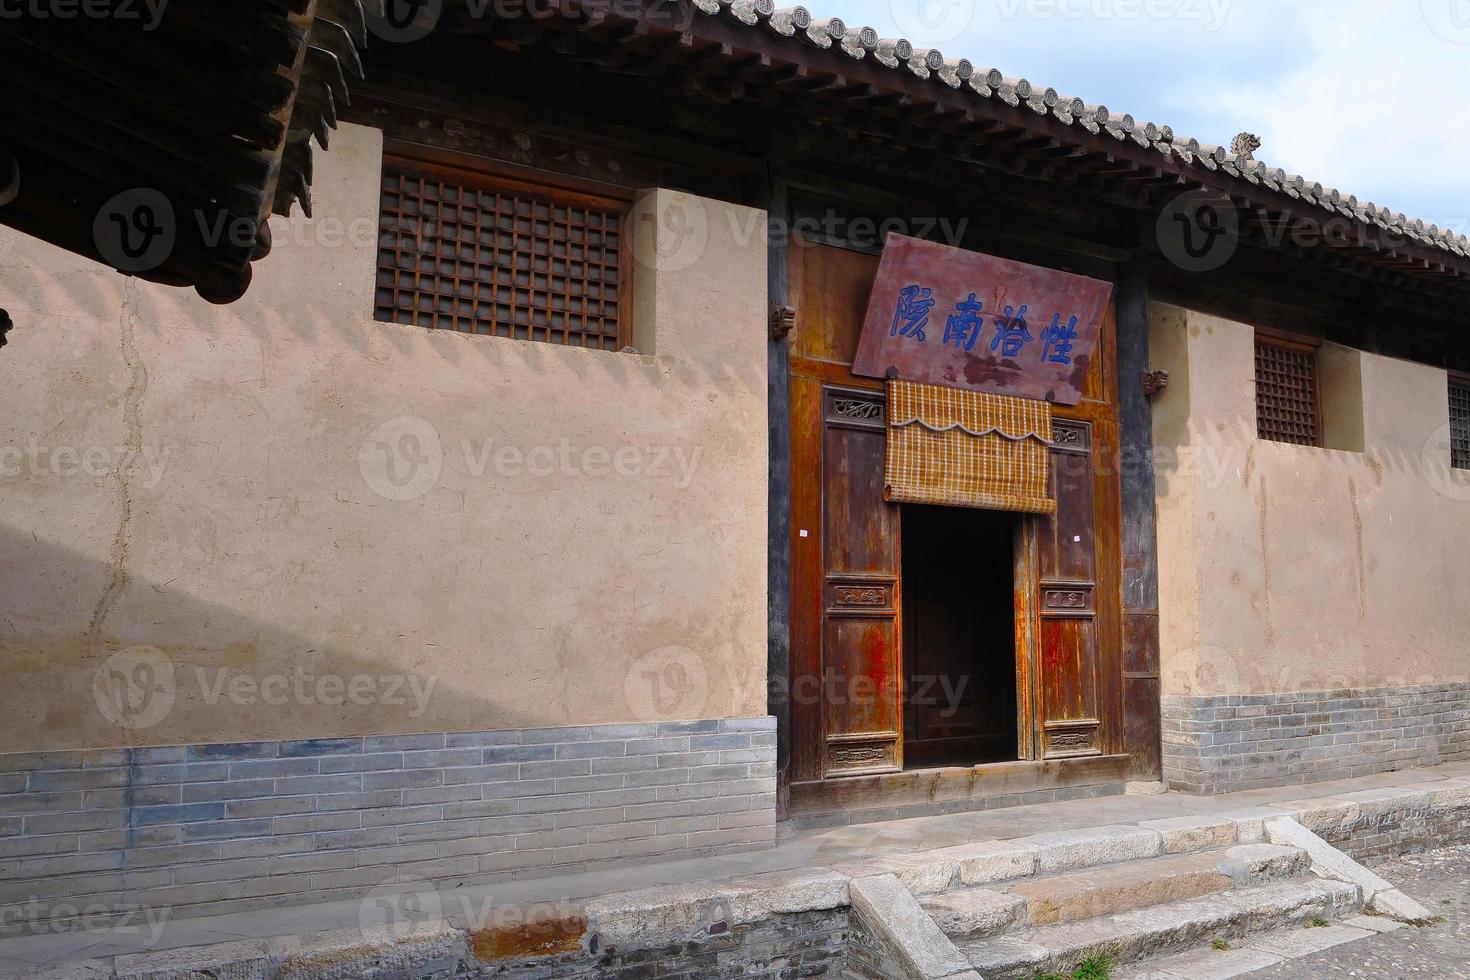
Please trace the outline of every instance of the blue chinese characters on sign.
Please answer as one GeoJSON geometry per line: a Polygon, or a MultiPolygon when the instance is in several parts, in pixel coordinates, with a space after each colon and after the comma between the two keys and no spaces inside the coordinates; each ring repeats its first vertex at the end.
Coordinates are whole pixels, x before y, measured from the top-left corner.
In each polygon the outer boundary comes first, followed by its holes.
{"type": "Polygon", "coordinates": [[[926,341],[925,329],[927,325],[930,312],[935,304],[931,289],[912,284],[901,289],[892,324],[890,335],[910,338],[919,343],[926,341]]]}
{"type": "Polygon", "coordinates": [[[1041,332],[1040,338],[1043,343],[1041,360],[1070,365],[1073,345],[1077,338],[1077,329],[1078,317],[1072,315],[1066,325],[1061,325],[1061,314],[1055,314],[1052,323],[1041,332]]]}
{"type": "Polygon", "coordinates": [[[957,347],[969,351],[973,349],[982,331],[982,320],[980,315],[983,310],[983,303],[977,301],[976,294],[971,292],[966,300],[956,304],[956,312],[947,317],[944,339],[946,345],[953,343],[957,347]]]}
{"type": "MultiPolygon", "coordinates": [[[[1024,303],[1018,307],[1006,304],[1001,312],[990,315],[994,330],[989,343],[991,351],[1013,360],[1021,356],[1029,344],[1039,339],[1041,345],[1040,361],[1059,364],[1071,364],[1079,317],[1073,314],[1064,322],[1061,313],[1054,314],[1050,325],[1033,338],[1028,321],[1029,307],[1024,303]]],[[[927,342],[926,328],[936,302],[932,288],[912,284],[899,289],[889,336],[908,338],[917,343],[927,342]]],[[[971,353],[985,332],[984,305],[971,291],[965,299],[954,304],[954,312],[946,316],[942,344],[971,353]]]]}

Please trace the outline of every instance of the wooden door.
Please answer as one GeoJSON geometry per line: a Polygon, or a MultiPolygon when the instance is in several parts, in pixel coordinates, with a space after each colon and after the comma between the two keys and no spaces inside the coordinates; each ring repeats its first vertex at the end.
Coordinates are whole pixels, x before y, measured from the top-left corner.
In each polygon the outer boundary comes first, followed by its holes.
{"type": "Polygon", "coordinates": [[[882,394],[827,386],[822,388],[822,583],[823,777],[894,771],[902,768],[901,722],[902,670],[898,626],[899,592],[899,508],[883,500],[887,422],[882,394]]]}
{"type": "Polygon", "coordinates": [[[850,369],[867,300],[877,269],[877,256],[807,242],[794,242],[789,252],[790,293],[799,317],[791,342],[793,603],[791,688],[792,780],[797,783],[838,776],[899,771],[902,767],[899,542],[898,508],[883,501],[886,413],[882,382],[854,376],[850,369]]]}
{"type": "Polygon", "coordinates": [[[1058,505],[1055,515],[1029,520],[1031,570],[1021,605],[1031,609],[1028,667],[1031,677],[1020,692],[1023,714],[1033,721],[1023,740],[1023,753],[1039,760],[1106,755],[1122,752],[1121,707],[1121,518],[1117,452],[1117,423],[1111,371],[1114,318],[1110,312],[1104,325],[1097,359],[1082,404],[1056,411],[1051,459],[1051,492],[1058,505]]]}
{"type": "MultiPolygon", "coordinates": [[[[882,501],[886,425],[883,382],[852,375],[851,366],[878,262],[876,255],[794,240],[788,252],[789,295],[798,317],[790,342],[792,484],[791,783],[813,783],[834,777],[897,772],[904,766],[901,535],[900,508],[882,501]]],[[[1121,570],[1114,317],[1108,314],[1080,405],[1057,409],[1054,490],[1059,504],[1056,518],[1020,517],[1014,581],[1017,675],[1018,759],[1036,761],[1121,754],[1121,570]]]]}

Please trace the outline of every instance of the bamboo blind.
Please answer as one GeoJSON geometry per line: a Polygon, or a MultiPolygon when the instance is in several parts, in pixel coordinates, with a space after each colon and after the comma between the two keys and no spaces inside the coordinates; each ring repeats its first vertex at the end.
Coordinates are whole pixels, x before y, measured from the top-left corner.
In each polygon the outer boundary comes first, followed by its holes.
{"type": "Polygon", "coordinates": [[[623,346],[625,256],[622,227],[625,203],[503,182],[472,173],[423,169],[385,159],[382,181],[375,317],[381,321],[610,350],[623,346]]]}
{"type": "Polygon", "coordinates": [[[1257,421],[1258,435],[1261,439],[1319,447],[1322,443],[1317,355],[1316,350],[1305,346],[1279,342],[1257,337],[1255,347],[1257,421]]]}

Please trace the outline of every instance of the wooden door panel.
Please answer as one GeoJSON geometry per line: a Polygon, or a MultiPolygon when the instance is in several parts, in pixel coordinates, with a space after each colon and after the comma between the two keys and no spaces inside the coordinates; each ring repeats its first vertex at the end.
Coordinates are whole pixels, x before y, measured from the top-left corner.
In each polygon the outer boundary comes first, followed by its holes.
{"type": "Polygon", "coordinates": [[[824,593],[828,600],[823,613],[822,652],[824,752],[822,774],[828,776],[894,771],[901,768],[901,659],[898,628],[899,578],[899,541],[898,508],[883,500],[886,423],[883,397],[874,392],[828,387],[823,389],[823,435],[822,482],[824,593]]]}
{"type": "Polygon", "coordinates": [[[1096,472],[1092,456],[1094,428],[1090,422],[1059,418],[1054,420],[1054,447],[1051,454],[1051,481],[1057,514],[1037,520],[1039,580],[1037,611],[1039,622],[1038,693],[1041,758],[1052,758],[1102,754],[1100,733],[1102,710],[1098,681],[1102,655],[1098,618],[1096,472]]]}
{"type": "Polygon", "coordinates": [[[879,261],[877,256],[815,243],[794,236],[788,251],[791,301],[798,312],[798,326],[791,339],[790,356],[795,360],[814,360],[840,364],[851,369],[879,261]]]}
{"type": "Polygon", "coordinates": [[[886,441],[882,398],[866,393],[851,393],[829,388],[824,390],[825,411],[823,441],[823,506],[824,550],[828,575],[878,574],[897,575],[894,541],[898,532],[898,509],[883,501],[886,441]],[[876,413],[866,420],[842,415],[843,410],[858,415],[876,413]]]}

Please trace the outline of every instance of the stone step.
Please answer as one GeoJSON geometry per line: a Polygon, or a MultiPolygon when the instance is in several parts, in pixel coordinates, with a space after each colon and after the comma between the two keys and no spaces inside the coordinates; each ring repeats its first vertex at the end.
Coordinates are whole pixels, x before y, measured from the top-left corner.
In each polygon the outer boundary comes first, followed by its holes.
{"type": "Polygon", "coordinates": [[[1221,938],[1231,939],[1320,917],[1328,920],[1358,911],[1361,897],[1356,885],[1313,878],[1299,878],[1253,886],[1199,898],[1094,918],[1085,921],[1037,927],[960,944],[960,949],[979,973],[991,980],[1028,980],[1040,971],[1070,972],[1090,957],[1107,956],[1120,964],[1172,952],[1221,938]]]}
{"type": "Polygon", "coordinates": [[[1150,906],[1177,902],[1308,873],[1311,857],[1299,847],[1256,844],[1141,860],[1036,878],[991,887],[952,891],[923,898],[920,902],[944,932],[957,942],[999,934],[1019,925],[1043,926],[1067,923],[1150,906]]]}

